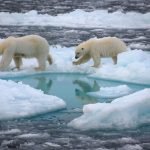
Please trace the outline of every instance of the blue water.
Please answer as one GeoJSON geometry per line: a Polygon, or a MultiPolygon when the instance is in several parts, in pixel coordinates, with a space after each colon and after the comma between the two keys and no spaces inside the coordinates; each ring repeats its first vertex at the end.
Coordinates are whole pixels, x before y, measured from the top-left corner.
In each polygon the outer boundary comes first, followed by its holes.
{"type": "Polygon", "coordinates": [[[2,135],[0,138],[0,143],[3,143],[3,141],[8,141],[8,144],[12,140],[13,142],[4,146],[0,145],[0,149],[6,149],[10,146],[14,147],[18,147],[22,150],[22,149],[34,149],[38,150],[45,149],[90,149],[105,148],[109,149],[111,148],[115,149],[120,148],[127,145],[136,146],[136,144],[144,149],[148,149],[150,146],[150,125],[146,125],[138,128],[139,129],[129,129],[124,131],[108,130],[89,131],[83,132],[68,127],[67,124],[69,122],[82,114],[82,109],[83,105],[92,103],[103,102],[110,102],[114,99],[95,98],[97,97],[88,96],[87,93],[90,92],[99,91],[100,87],[118,86],[124,84],[128,85],[133,91],[137,91],[145,88],[150,86],[126,83],[89,78],[86,74],[62,74],[53,73],[51,74],[42,74],[30,76],[11,78],[6,78],[6,80],[10,79],[16,82],[22,82],[29,85],[34,88],[42,90],[46,94],[54,95],[63,99],[67,103],[67,108],[63,110],[50,113],[43,114],[32,117],[18,119],[14,120],[2,121],[0,123],[0,131],[14,129],[18,129],[22,132],[18,134],[29,134],[33,133],[35,134],[42,133],[46,133],[51,136],[46,137],[23,139],[17,139],[16,134],[6,135],[2,135]],[[50,142],[55,143],[61,146],[61,147],[54,148],[53,146],[45,146],[45,142],[50,142]],[[117,141],[122,138],[130,138],[136,141],[134,142],[130,140],[125,142],[119,142],[117,141]],[[33,144],[26,144],[31,143],[33,144]]]}

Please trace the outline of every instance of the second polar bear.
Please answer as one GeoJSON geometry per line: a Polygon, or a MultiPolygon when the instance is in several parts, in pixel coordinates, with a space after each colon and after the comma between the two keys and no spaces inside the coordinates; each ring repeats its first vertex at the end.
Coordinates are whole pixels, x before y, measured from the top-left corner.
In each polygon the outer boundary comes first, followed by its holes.
{"type": "Polygon", "coordinates": [[[94,67],[99,67],[100,65],[100,58],[103,57],[111,57],[113,60],[114,64],[117,64],[117,56],[118,54],[127,50],[126,44],[120,39],[115,37],[103,37],[105,38],[95,39],[97,38],[91,39],[90,39],[80,44],[76,47],[75,55],[75,59],[79,59],[78,60],[73,62],[74,65],[79,65],[86,62],[92,58],[94,62],[93,68],[94,67]]]}
{"type": "Polygon", "coordinates": [[[0,53],[2,56],[2,58],[0,62],[0,70],[4,70],[8,67],[12,60],[13,58],[16,66],[16,68],[20,69],[20,65],[22,64],[22,57],[29,58],[36,58],[38,62],[39,66],[34,69],[41,71],[42,71],[46,69],[46,60],[48,60],[49,64],[52,64],[52,58],[50,54],[49,53],[49,45],[46,39],[40,36],[36,35],[29,35],[21,37],[14,38],[16,37],[9,37],[1,42],[0,45],[0,53]]]}

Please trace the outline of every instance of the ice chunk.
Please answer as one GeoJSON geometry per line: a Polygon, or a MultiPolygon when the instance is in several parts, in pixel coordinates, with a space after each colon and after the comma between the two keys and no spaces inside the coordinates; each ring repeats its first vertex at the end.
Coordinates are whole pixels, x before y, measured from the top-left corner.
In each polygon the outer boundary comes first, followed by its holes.
{"type": "Polygon", "coordinates": [[[21,133],[21,130],[17,129],[10,129],[12,130],[0,131],[0,135],[4,135],[13,134],[17,134],[21,133]]]}
{"type": "Polygon", "coordinates": [[[48,138],[50,135],[46,133],[40,134],[42,133],[26,133],[28,134],[24,134],[16,136],[16,138],[25,139],[38,138],[48,138]]]}
{"type": "Polygon", "coordinates": [[[115,98],[130,94],[132,91],[127,85],[118,85],[120,86],[112,87],[102,87],[101,86],[100,91],[95,92],[91,92],[87,93],[88,95],[100,98],[115,98]]]}
{"type": "Polygon", "coordinates": [[[102,65],[102,67],[97,70],[96,73],[91,75],[92,77],[96,77],[101,78],[112,80],[123,81],[141,84],[146,84],[150,85],[150,75],[149,77],[150,71],[150,54],[149,52],[145,52],[141,50],[132,50],[134,51],[129,51],[119,54],[118,59],[118,63],[117,65],[107,64],[102,65]]]}
{"type": "Polygon", "coordinates": [[[34,115],[41,113],[52,111],[56,111],[54,110],[65,108],[66,105],[64,101],[57,97],[44,94],[42,91],[35,89],[27,85],[25,85],[19,82],[20,83],[14,83],[16,82],[10,81],[0,80],[0,87],[1,95],[0,102],[1,106],[0,113],[0,119],[6,119],[13,118],[24,117],[34,115]]]}
{"type": "Polygon", "coordinates": [[[75,119],[68,124],[69,126],[82,130],[86,130],[104,128],[115,128],[120,129],[136,127],[143,124],[148,123],[150,123],[150,87],[146,89],[142,90],[126,96],[119,98],[116,99],[110,103],[100,103],[85,105],[83,108],[83,112],[84,114],[80,117],[75,119]]]}

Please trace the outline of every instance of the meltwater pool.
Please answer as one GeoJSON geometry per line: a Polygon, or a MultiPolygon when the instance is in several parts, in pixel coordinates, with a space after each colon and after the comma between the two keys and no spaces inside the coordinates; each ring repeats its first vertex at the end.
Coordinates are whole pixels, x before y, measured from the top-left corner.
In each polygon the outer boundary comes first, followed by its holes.
{"type": "Polygon", "coordinates": [[[90,149],[88,150],[97,149],[135,149],[149,149],[150,145],[150,125],[148,124],[142,126],[134,129],[118,130],[114,129],[90,131],[82,131],[76,130],[67,126],[67,124],[75,118],[81,115],[82,111],[83,105],[87,104],[91,104],[99,102],[104,103],[102,102],[109,103],[115,98],[103,97],[98,97],[88,93],[100,91],[101,87],[112,87],[122,85],[127,85],[133,92],[138,91],[148,87],[150,87],[149,85],[142,85],[112,81],[98,79],[92,78],[85,74],[50,73],[52,74],[40,74],[21,77],[5,78],[6,81],[10,79],[16,82],[21,82],[29,85],[34,88],[42,90],[46,94],[50,95],[54,95],[64,100],[67,104],[67,108],[62,110],[47,113],[33,116],[29,116],[26,118],[22,118],[10,120],[0,120],[0,149],[4,150],[13,148],[16,149],[25,150],[30,149],[34,150],[65,149],[73,149],[71,150],[78,149],[90,149]]]}

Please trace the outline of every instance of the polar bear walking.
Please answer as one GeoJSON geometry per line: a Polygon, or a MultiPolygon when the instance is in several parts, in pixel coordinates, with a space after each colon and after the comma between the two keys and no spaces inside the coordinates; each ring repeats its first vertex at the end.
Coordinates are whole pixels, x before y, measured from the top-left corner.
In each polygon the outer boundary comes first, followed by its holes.
{"type": "Polygon", "coordinates": [[[103,37],[105,38],[95,39],[90,39],[80,44],[76,47],[75,54],[75,59],[79,59],[78,60],[73,62],[74,65],[79,65],[83,63],[85,63],[92,58],[94,62],[93,68],[94,67],[99,67],[100,65],[100,58],[103,57],[111,57],[115,65],[116,63],[117,65],[117,56],[118,54],[127,50],[126,44],[120,39],[115,37],[103,37]]]}
{"type": "Polygon", "coordinates": [[[2,56],[2,58],[0,62],[0,70],[4,70],[8,67],[12,60],[13,59],[15,63],[16,66],[19,70],[22,63],[22,57],[27,58],[36,58],[39,66],[35,68],[36,70],[43,71],[46,69],[46,60],[48,60],[49,64],[52,64],[52,58],[50,54],[49,53],[49,45],[46,39],[40,36],[36,35],[28,35],[26,36],[20,37],[14,38],[16,37],[9,37],[1,42],[0,45],[0,53],[2,56]]]}

